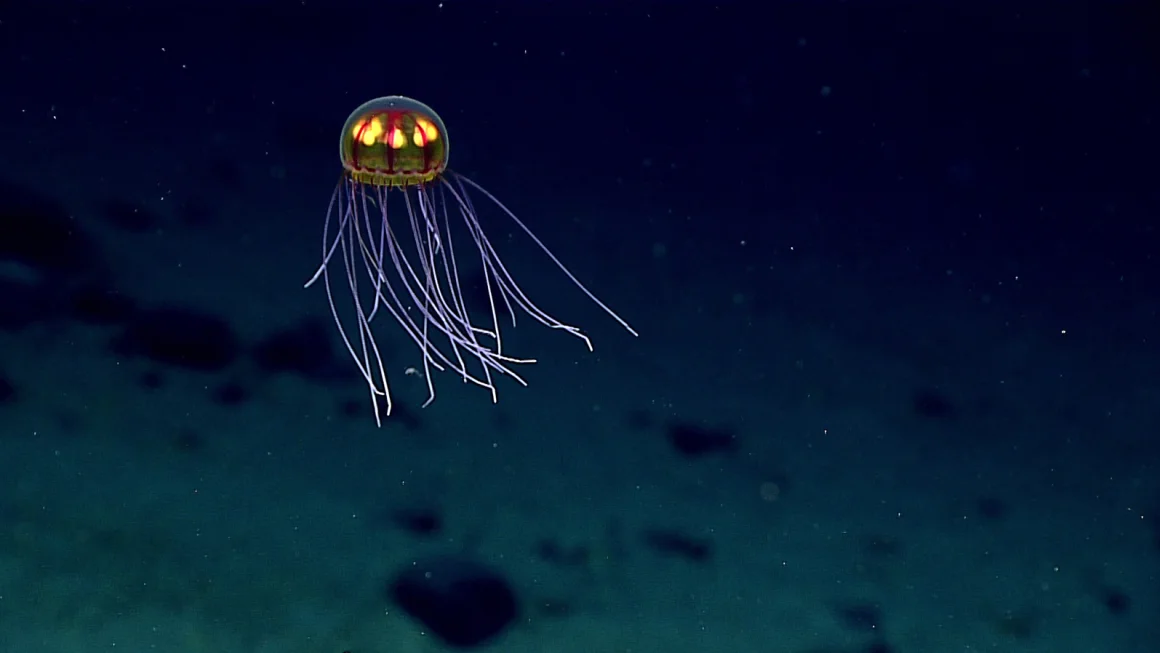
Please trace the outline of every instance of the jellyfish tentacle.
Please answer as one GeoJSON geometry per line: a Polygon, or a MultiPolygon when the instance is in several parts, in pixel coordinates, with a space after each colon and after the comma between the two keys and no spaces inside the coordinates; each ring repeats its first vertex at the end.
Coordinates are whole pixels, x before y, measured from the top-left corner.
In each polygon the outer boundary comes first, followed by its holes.
{"type": "Polygon", "coordinates": [[[548,327],[566,331],[592,349],[591,339],[578,327],[562,322],[535,304],[507,268],[480,223],[473,195],[480,194],[506,214],[588,298],[635,336],[637,332],[589,290],[514,213],[481,185],[447,170],[447,131],[442,119],[427,105],[403,96],[387,96],[361,104],[346,120],[340,136],[340,157],[345,170],[331,197],[322,233],[322,260],[305,287],[324,281],[329,308],[345,348],[366,382],[374,406],[376,423],[381,424],[379,397],[385,397],[386,415],[391,415],[392,400],[382,351],[373,329],[379,316],[387,313],[420,350],[428,394],[424,407],[436,399],[432,371],[455,371],[462,380],[487,388],[496,403],[498,376],[508,376],[527,386],[514,367],[536,362],[507,352],[500,312],[506,311],[514,328],[519,312],[548,327]],[[462,276],[464,261],[458,258],[460,251],[469,256],[472,244],[478,254],[488,303],[486,316],[476,310],[462,276]],[[349,292],[354,306],[339,309],[335,294],[349,292]],[[337,265],[340,258],[344,268],[346,291],[337,291],[333,284],[339,284],[337,265]],[[456,232],[465,224],[471,243],[456,232]]]}
{"type": "Polygon", "coordinates": [[[340,210],[342,216],[336,235],[335,251],[341,254],[343,260],[348,283],[351,287],[356,307],[356,322],[358,326],[360,347],[362,356],[357,353],[338,312],[330,280],[329,262],[321,267],[321,278],[323,279],[331,314],[345,346],[367,384],[371,396],[377,425],[381,425],[381,418],[376,395],[386,397],[386,414],[390,415],[392,404],[385,370],[380,353],[370,331],[369,325],[363,317],[361,302],[357,292],[357,282],[351,268],[351,260],[353,244],[349,242],[348,233],[353,227],[352,209],[350,203],[343,207],[340,201],[340,210]],[[370,357],[372,351],[382,383],[381,390],[377,385],[373,375],[370,357]]]}
{"type": "Polygon", "coordinates": [[[628,323],[594,294],[581,282],[574,275],[535,234],[531,229],[497,198],[479,184],[459,174],[450,173],[458,182],[465,183],[477,190],[489,199],[520,227],[523,232],[533,240],[537,245],[556,265],[587,297],[601,308],[631,334],[635,336],[640,335],[628,323]]]}
{"type": "MultiPolygon", "coordinates": [[[[455,255],[454,242],[447,207],[446,197],[439,187],[439,193],[441,212],[433,209],[436,214],[433,219],[438,222],[440,212],[442,219],[442,227],[447,254],[443,258],[444,272],[448,280],[449,291],[454,302],[457,314],[467,327],[466,333],[475,347],[479,348],[476,352],[488,382],[493,384],[490,371],[484,360],[485,354],[480,350],[482,346],[476,337],[477,332],[490,336],[496,341],[495,355],[502,355],[502,344],[495,312],[494,300],[488,287],[489,307],[495,329],[494,334],[474,326],[471,321],[464,297],[455,255]]],[[[498,401],[497,393],[493,387],[492,394],[493,403],[498,401]]],[[[431,189],[430,197],[434,206],[435,189],[431,189]]]]}
{"type": "Polygon", "coordinates": [[[381,424],[378,402],[373,395],[379,394],[385,398],[387,417],[392,412],[393,403],[381,354],[371,329],[370,320],[363,306],[358,287],[358,264],[359,256],[365,246],[357,213],[359,204],[351,201],[353,217],[349,222],[347,237],[341,246],[348,283],[355,306],[356,322],[359,328],[359,337],[362,360],[360,367],[368,372],[368,384],[371,390],[373,407],[377,423],[381,424]],[[370,375],[372,369],[370,357],[373,354],[383,385],[380,393],[370,375]]]}
{"type": "MultiPolygon", "coordinates": [[[[423,350],[423,328],[412,318],[392,284],[386,278],[386,268],[373,264],[379,257],[372,251],[375,246],[364,244],[364,267],[368,275],[385,280],[379,287],[379,292],[387,291],[383,297],[384,305],[412,340],[423,350]]],[[[422,286],[422,281],[406,253],[399,245],[398,238],[387,223],[386,249],[401,283],[418,311],[438,327],[441,323],[427,306],[422,291],[416,290],[415,285],[422,286]]],[[[453,361],[439,348],[430,343],[423,355],[430,357],[430,363],[442,371],[439,359],[449,367],[466,376],[469,381],[491,390],[495,385],[476,377],[453,361]]],[[[440,329],[458,344],[474,351],[479,345],[473,345],[453,329],[447,330],[440,329]]],[[[485,365],[491,369],[503,372],[516,378],[521,384],[526,385],[525,381],[509,369],[501,369],[501,364],[485,358],[485,365]]]]}
{"type": "Polygon", "coordinates": [[[323,257],[320,265],[310,279],[304,284],[303,288],[309,288],[321,277],[325,270],[338,245],[337,239],[333,241],[329,241],[328,236],[331,217],[332,212],[337,200],[341,205],[341,193],[347,181],[345,174],[336,185],[331,198],[324,223],[322,242],[323,257]]]}
{"type": "MultiPolygon", "coordinates": [[[[426,188],[420,186],[415,203],[427,227],[426,233],[430,234],[439,245],[437,249],[428,241],[427,254],[430,260],[428,279],[432,282],[439,309],[445,321],[457,323],[456,335],[468,343],[466,348],[478,358],[494,402],[498,401],[497,391],[491,377],[491,371],[485,360],[490,354],[490,350],[482,345],[475,336],[477,330],[471,322],[464,303],[459,294],[460,285],[454,259],[453,237],[450,230],[440,228],[437,209],[433,201],[433,194],[429,194],[426,188]],[[447,289],[440,282],[440,276],[434,272],[439,267],[447,289]]],[[[456,353],[462,365],[462,359],[456,347],[456,353]]],[[[408,203],[408,211],[412,210],[412,205],[408,203]]],[[[412,216],[413,223],[419,219],[412,216]]]]}
{"type": "MultiPolygon", "coordinates": [[[[423,346],[427,346],[426,335],[426,326],[432,312],[439,317],[435,325],[437,329],[451,336],[456,327],[447,312],[447,305],[440,286],[436,259],[441,248],[431,229],[422,200],[423,194],[420,185],[417,198],[413,203],[411,193],[404,189],[403,193],[404,201],[415,244],[416,251],[419,255],[423,277],[422,283],[425,320],[425,342],[423,346]],[[424,217],[420,224],[419,216],[424,217]]],[[[456,338],[450,337],[449,341],[454,355],[460,367],[466,368],[456,338]]]]}
{"type": "Polygon", "coordinates": [[[498,254],[483,231],[469,199],[452,189],[451,191],[460,201],[460,213],[474,235],[478,246],[484,259],[485,266],[489,267],[493,272],[502,292],[509,296],[524,311],[542,324],[551,328],[563,330],[582,340],[591,352],[592,346],[590,339],[577,327],[563,323],[541,309],[529,299],[504,265],[498,254]]]}
{"type": "MultiPolygon", "coordinates": [[[[371,374],[361,363],[352,343],[347,334],[341,318],[338,313],[329,279],[329,264],[320,267],[320,276],[324,279],[328,300],[333,318],[341,336],[351,356],[355,361],[367,382],[371,382],[371,374]]],[[[334,249],[345,248],[343,232],[348,226],[349,214],[345,212],[340,220],[339,228],[336,234],[334,249]]],[[[346,257],[344,252],[343,256],[344,262],[346,257]]],[[[340,206],[340,211],[344,210],[340,206]]]]}

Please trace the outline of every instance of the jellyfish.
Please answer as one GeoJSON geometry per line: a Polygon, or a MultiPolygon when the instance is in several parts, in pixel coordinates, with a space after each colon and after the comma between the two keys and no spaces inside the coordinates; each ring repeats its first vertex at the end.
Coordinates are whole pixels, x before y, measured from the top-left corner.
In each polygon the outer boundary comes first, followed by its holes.
{"type": "Polygon", "coordinates": [[[476,207],[484,199],[509,218],[583,294],[635,337],[637,331],[582,284],[523,221],[481,185],[447,168],[449,148],[445,122],[426,104],[402,96],[386,96],[363,103],[346,119],[340,139],[341,177],[331,197],[324,224],[321,263],[305,287],[322,280],[334,322],[371,395],[376,423],[381,426],[380,396],[388,417],[393,406],[383,354],[374,334],[375,320],[384,314],[420,349],[421,367],[406,370],[425,378],[428,393],[424,408],[436,399],[432,373],[447,370],[489,392],[493,402],[498,401],[496,379],[505,376],[526,387],[527,383],[514,369],[536,361],[504,351],[501,326],[521,313],[545,326],[577,337],[592,351],[592,341],[577,327],[562,322],[535,305],[506,268],[481,225],[476,207]],[[489,316],[473,317],[461,275],[467,257],[477,257],[486,290],[489,316]],[[353,307],[340,310],[336,296],[345,291],[353,298],[353,307]]]}

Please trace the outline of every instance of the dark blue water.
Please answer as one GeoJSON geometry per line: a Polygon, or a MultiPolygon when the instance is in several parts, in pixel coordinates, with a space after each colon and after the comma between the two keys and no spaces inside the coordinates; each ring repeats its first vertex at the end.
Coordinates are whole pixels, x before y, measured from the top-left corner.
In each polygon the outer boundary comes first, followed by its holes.
{"type": "Polygon", "coordinates": [[[538,651],[948,652],[981,650],[1152,653],[1160,640],[1160,348],[1159,71],[1155,11],[1133,4],[498,2],[62,3],[0,10],[0,652],[127,650],[363,653],[474,648],[538,651]],[[427,182],[361,204],[381,188],[349,184],[338,149],[344,121],[363,101],[398,94],[426,103],[445,122],[449,168],[427,182]],[[328,270],[335,315],[322,282],[303,288],[352,219],[328,270]],[[491,198],[456,175],[473,181],[510,209],[567,269],[562,269],[491,198]],[[325,219],[336,184],[361,208],[325,219]],[[388,241],[415,267],[392,264],[388,241]]]}

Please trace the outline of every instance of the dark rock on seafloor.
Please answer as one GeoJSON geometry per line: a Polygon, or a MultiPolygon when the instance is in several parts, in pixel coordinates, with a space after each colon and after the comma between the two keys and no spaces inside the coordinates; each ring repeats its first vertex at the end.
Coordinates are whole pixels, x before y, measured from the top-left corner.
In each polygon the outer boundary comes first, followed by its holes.
{"type": "Polygon", "coordinates": [[[399,607],[450,646],[458,648],[472,648],[488,642],[514,623],[519,611],[516,596],[507,580],[495,570],[468,558],[456,556],[439,556],[408,565],[391,580],[388,590],[389,596],[399,607]]]}

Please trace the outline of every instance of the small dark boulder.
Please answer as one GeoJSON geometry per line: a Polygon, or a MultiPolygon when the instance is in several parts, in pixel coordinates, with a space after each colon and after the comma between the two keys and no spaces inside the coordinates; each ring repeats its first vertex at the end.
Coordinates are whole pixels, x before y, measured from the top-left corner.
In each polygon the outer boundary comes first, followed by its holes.
{"type": "Polygon", "coordinates": [[[440,556],[409,565],[389,583],[388,595],[399,607],[450,646],[466,649],[482,645],[501,633],[516,620],[518,613],[517,599],[509,583],[497,572],[482,564],[466,558],[451,556],[440,556]]]}
{"type": "Polygon", "coordinates": [[[131,319],[137,309],[136,302],[130,297],[116,290],[95,284],[85,284],[71,291],[68,300],[68,309],[73,318],[83,323],[97,325],[121,324],[131,319]]]}
{"type": "Polygon", "coordinates": [[[1123,616],[1129,612],[1131,605],[1131,597],[1125,592],[1115,588],[1106,588],[1103,592],[1102,601],[1109,614],[1116,616],[1123,616]]]}
{"type": "Polygon", "coordinates": [[[668,440],[675,450],[686,458],[698,458],[713,454],[731,452],[736,448],[737,443],[736,434],[732,429],[723,427],[709,427],[688,423],[673,423],[668,426],[667,431],[668,440]]]}
{"type": "Polygon", "coordinates": [[[931,420],[946,420],[953,419],[958,412],[954,403],[945,393],[933,388],[923,388],[914,392],[911,399],[911,407],[914,414],[919,417],[931,420]]]}
{"type": "Polygon", "coordinates": [[[165,377],[159,372],[155,370],[148,370],[140,375],[137,380],[141,387],[147,390],[155,390],[159,389],[165,385],[165,377]]]}
{"type": "Polygon", "coordinates": [[[710,540],[693,536],[671,529],[652,528],[646,530],[643,534],[643,540],[648,547],[661,554],[680,558],[695,563],[705,563],[712,559],[713,553],[713,546],[710,540]]]}
{"type": "Polygon", "coordinates": [[[407,508],[394,511],[391,515],[391,522],[414,536],[428,536],[437,534],[442,531],[443,523],[442,517],[438,511],[430,508],[407,508]]]}
{"type": "Polygon", "coordinates": [[[983,518],[989,521],[1001,521],[1008,515],[1009,511],[1008,504],[1000,498],[992,496],[979,497],[975,502],[975,508],[978,515],[983,518]]]}
{"type": "Polygon", "coordinates": [[[293,374],[317,381],[330,381],[350,372],[339,366],[331,345],[332,330],[322,320],[308,319],[292,327],[275,332],[264,338],[253,347],[252,357],[258,368],[265,372],[293,374]]]}
{"type": "Polygon", "coordinates": [[[244,404],[251,398],[251,393],[244,385],[236,381],[227,381],[214,388],[212,392],[212,397],[215,403],[224,406],[236,406],[244,404]]]}
{"type": "Polygon", "coordinates": [[[196,371],[215,372],[229,367],[239,355],[241,347],[237,337],[228,323],[218,317],[180,308],[171,307],[141,311],[112,342],[114,351],[121,354],[141,356],[168,366],[196,371]]]}
{"type": "Polygon", "coordinates": [[[59,283],[83,278],[100,266],[96,244],[73,218],[65,207],[52,198],[0,179],[0,260],[12,260],[28,266],[59,283]]]}
{"type": "Polygon", "coordinates": [[[83,231],[65,207],[50,197],[0,180],[0,330],[15,331],[36,323],[44,323],[62,318],[66,290],[78,282],[101,277],[104,268],[99,258],[95,242],[83,231]]]}

